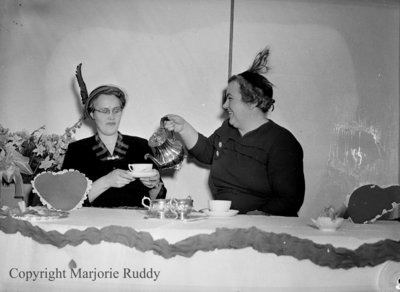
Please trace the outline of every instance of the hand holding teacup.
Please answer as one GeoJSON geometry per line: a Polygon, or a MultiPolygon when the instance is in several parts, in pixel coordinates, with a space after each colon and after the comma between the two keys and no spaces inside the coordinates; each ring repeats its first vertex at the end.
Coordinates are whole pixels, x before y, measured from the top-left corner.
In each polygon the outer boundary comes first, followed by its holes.
{"type": "Polygon", "coordinates": [[[157,169],[153,169],[153,165],[149,163],[140,163],[136,164],[128,164],[128,167],[131,172],[132,176],[139,178],[140,180],[143,184],[144,185],[149,188],[154,188],[158,186],[160,182],[160,174],[157,169]]]}
{"type": "Polygon", "coordinates": [[[120,169],[115,169],[106,175],[105,178],[106,181],[109,186],[112,187],[120,188],[124,186],[134,180],[136,179],[130,175],[128,171],[120,169]]]}
{"type": "Polygon", "coordinates": [[[160,182],[160,173],[156,170],[154,170],[154,176],[146,177],[141,177],[139,178],[140,180],[143,184],[144,185],[149,188],[154,188],[158,186],[160,182]]]}

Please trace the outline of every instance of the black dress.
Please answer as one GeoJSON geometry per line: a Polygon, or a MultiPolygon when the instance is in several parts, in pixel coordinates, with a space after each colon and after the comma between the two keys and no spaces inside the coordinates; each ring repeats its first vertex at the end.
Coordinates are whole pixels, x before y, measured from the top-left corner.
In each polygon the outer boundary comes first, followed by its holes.
{"type": "Polygon", "coordinates": [[[189,151],[195,158],[204,163],[211,165],[210,180],[214,198],[222,200],[232,200],[231,208],[239,210],[241,214],[257,210],[273,215],[282,216],[296,216],[303,203],[305,192],[305,181],[303,167],[303,152],[302,147],[292,133],[271,120],[254,130],[247,133],[243,136],[227,120],[208,138],[200,134],[196,145],[189,151]]]}
{"type": "MultiPolygon", "coordinates": [[[[62,169],[74,169],[79,171],[86,175],[93,182],[115,169],[119,169],[128,170],[128,164],[137,163],[154,163],[150,160],[145,160],[143,156],[147,153],[152,154],[152,150],[148,145],[148,141],[142,138],[119,134],[113,155],[111,155],[97,134],[94,136],[70,143],[65,156],[62,169]]],[[[136,180],[120,188],[110,188],[101,194],[94,200],[90,204],[89,200],[84,201],[84,206],[105,207],[117,207],[119,206],[142,207],[141,199],[145,196],[149,197],[149,188],[143,185],[139,179],[136,180]]],[[[157,198],[165,198],[166,190],[163,185],[157,198]]],[[[155,164],[153,168],[158,168],[155,164]]]]}

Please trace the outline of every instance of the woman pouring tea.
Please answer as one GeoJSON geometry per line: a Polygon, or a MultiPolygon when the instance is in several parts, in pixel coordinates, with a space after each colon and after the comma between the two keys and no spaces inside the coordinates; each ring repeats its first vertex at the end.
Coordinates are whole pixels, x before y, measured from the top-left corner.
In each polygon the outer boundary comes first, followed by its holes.
{"type": "Polygon", "coordinates": [[[201,134],[182,117],[171,114],[167,115],[169,120],[164,122],[164,126],[169,130],[179,133],[190,153],[201,162],[211,165],[210,176],[214,200],[232,200],[232,208],[248,214],[268,214],[282,216],[296,216],[304,200],[305,184],[303,169],[303,151],[300,144],[290,131],[277,124],[267,117],[267,113],[274,108],[273,86],[267,78],[262,75],[269,70],[267,63],[270,49],[266,48],[259,53],[250,68],[246,71],[229,78],[223,105],[230,117],[208,138],[201,134]]]}
{"type": "Polygon", "coordinates": [[[128,169],[128,164],[139,163],[149,163],[144,157],[146,153],[152,153],[146,139],[121,134],[118,130],[120,122],[126,102],[126,96],[120,88],[108,85],[98,86],[89,95],[82,77],[80,64],[77,68],[76,76],[80,87],[83,106],[83,112],[84,118],[89,118],[94,121],[96,129],[95,135],[69,144],[63,164],[63,169],[75,169],[85,174],[93,183],[87,201],[83,204],[98,207],[137,206],[142,206],[142,198],[146,196],[152,199],[165,198],[167,192],[155,163],[153,167],[153,175],[144,177],[134,177],[128,169]]]}

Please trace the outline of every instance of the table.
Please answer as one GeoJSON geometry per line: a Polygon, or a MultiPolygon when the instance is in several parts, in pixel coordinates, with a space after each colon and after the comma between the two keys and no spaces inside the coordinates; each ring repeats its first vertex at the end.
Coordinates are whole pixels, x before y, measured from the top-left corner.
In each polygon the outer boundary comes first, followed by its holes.
{"type": "Polygon", "coordinates": [[[374,224],[363,225],[346,222],[334,233],[322,232],[314,227],[309,218],[292,218],[272,216],[252,216],[242,215],[226,218],[203,218],[197,221],[187,222],[170,219],[145,219],[145,210],[92,208],[81,208],[70,213],[68,218],[36,222],[29,222],[8,217],[0,218],[0,248],[2,252],[0,267],[0,287],[6,291],[202,291],[377,291],[385,285],[395,291],[395,280],[400,277],[400,223],[395,221],[379,221],[374,224]]]}

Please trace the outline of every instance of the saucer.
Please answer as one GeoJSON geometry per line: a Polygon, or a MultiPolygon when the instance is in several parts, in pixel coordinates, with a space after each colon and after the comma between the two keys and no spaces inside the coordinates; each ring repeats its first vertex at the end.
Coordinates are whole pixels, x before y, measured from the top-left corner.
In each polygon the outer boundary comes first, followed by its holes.
{"type": "Polygon", "coordinates": [[[234,210],[232,209],[225,212],[220,212],[212,211],[208,209],[203,210],[203,212],[211,217],[231,217],[237,215],[239,211],[238,210],[234,210]]]}
{"type": "Polygon", "coordinates": [[[59,211],[47,209],[47,207],[39,206],[35,206],[37,207],[29,207],[25,210],[27,211],[22,212],[18,209],[19,210],[11,210],[11,217],[15,219],[21,220],[32,221],[32,222],[39,221],[55,220],[64,218],[68,217],[69,213],[64,211],[59,211]]]}
{"type": "Polygon", "coordinates": [[[151,177],[155,175],[156,175],[156,170],[152,169],[151,171],[141,172],[129,171],[132,176],[138,178],[144,178],[151,177]]]}

